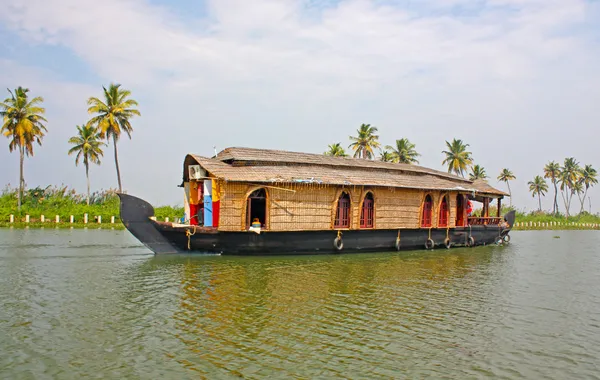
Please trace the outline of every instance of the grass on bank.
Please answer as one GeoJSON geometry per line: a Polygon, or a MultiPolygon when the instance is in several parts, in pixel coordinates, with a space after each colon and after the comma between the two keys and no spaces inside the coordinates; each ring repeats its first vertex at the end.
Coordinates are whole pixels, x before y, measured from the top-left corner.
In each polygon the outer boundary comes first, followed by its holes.
{"type": "MultiPolygon", "coordinates": [[[[4,188],[0,194],[0,226],[9,226],[10,215],[14,215],[15,220],[14,227],[25,225],[25,215],[30,215],[30,227],[55,225],[55,215],[59,216],[61,225],[77,227],[91,226],[95,224],[95,216],[101,216],[102,225],[110,224],[111,216],[115,217],[115,226],[121,225],[119,217],[119,200],[115,190],[104,190],[93,193],[90,197],[90,206],[86,202],[86,196],[64,186],[60,187],[49,186],[45,188],[38,187],[33,189],[26,190],[23,199],[21,212],[17,213],[17,190],[9,187],[4,188]],[[87,212],[88,216],[88,225],[83,224],[84,216],[87,212]],[[46,222],[41,225],[40,220],[41,215],[45,216],[46,222]],[[72,214],[75,220],[75,224],[70,224],[69,219],[72,214]]],[[[183,207],[160,206],[155,208],[155,214],[158,220],[163,220],[167,217],[171,220],[183,216],[183,207]]]]}

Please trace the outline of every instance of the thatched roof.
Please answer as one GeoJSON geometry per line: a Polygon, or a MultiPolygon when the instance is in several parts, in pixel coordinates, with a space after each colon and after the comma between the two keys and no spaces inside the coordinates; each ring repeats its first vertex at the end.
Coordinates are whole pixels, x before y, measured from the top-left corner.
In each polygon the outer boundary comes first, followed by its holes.
{"type": "Polygon", "coordinates": [[[213,176],[229,181],[261,183],[314,183],[332,185],[344,185],[375,186],[420,189],[461,191],[496,196],[508,195],[483,183],[476,182],[444,172],[415,165],[392,163],[361,159],[333,157],[317,154],[245,148],[227,148],[212,158],[190,155],[186,156],[183,179],[187,178],[187,165],[197,163],[213,176]]]}

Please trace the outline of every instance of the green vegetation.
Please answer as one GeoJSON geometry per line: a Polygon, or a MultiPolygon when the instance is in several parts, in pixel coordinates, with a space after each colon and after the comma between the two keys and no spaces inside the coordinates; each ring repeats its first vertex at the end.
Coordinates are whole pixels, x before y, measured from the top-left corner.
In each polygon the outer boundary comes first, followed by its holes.
{"type": "Polygon", "coordinates": [[[93,126],[77,126],[78,134],[70,138],[68,142],[74,145],[68,152],[69,155],[77,152],[75,162],[77,167],[81,158],[83,158],[83,163],[85,167],[87,186],[87,205],[90,205],[90,191],[89,168],[89,163],[101,164],[100,157],[103,156],[102,146],[107,144],[100,141],[101,135],[93,126]]]}
{"type": "Polygon", "coordinates": [[[498,180],[506,183],[508,187],[509,194],[510,200],[510,204],[512,207],[512,193],[511,191],[509,182],[516,179],[516,176],[509,169],[505,168],[503,168],[499,176],[497,178],[498,180]]]}
{"type": "Polygon", "coordinates": [[[342,147],[340,143],[333,143],[335,144],[331,144],[328,146],[328,150],[323,154],[327,156],[343,157],[347,157],[347,155],[343,147],[342,147]]]}
{"type": "Polygon", "coordinates": [[[391,150],[392,162],[398,163],[411,164],[417,164],[420,162],[416,159],[421,155],[415,150],[415,144],[411,143],[407,138],[403,138],[396,141],[396,146],[391,146],[389,145],[385,148],[391,150]]]}
{"type": "Polygon", "coordinates": [[[448,173],[454,172],[457,175],[464,176],[465,171],[473,164],[472,153],[466,150],[469,144],[465,144],[461,139],[454,139],[450,144],[448,141],[445,142],[448,149],[447,151],[443,151],[445,158],[442,163],[448,165],[448,173]]]}
{"type": "Polygon", "coordinates": [[[357,131],[357,137],[351,136],[349,137],[351,141],[355,141],[348,146],[354,150],[354,158],[373,159],[375,155],[374,149],[381,147],[379,141],[378,143],[379,136],[374,134],[378,131],[378,128],[373,126],[373,127],[369,124],[362,124],[357,131]]]}
{"type": "Polygon", "coordinates": [[[487,175],[485,169],[479,165],[475,165],[471,167],[471,172],[469,175],[469,180],[474,181],[478,179],[486,179],[487,175]]]}
{"type": "Polygon", "coordinates": [[[130,91],[120,88],[121,84],[111,84],[107,90],[104,86],[104,101],[94,97],[88,98],[88,113],[92,114],[96,114],[88,123],[88,125],[95,126],[102,137],[108,140],[112,138],[114,147],[114,154],[119,190],[122,193],[122,185],[118,160],[117,143],[123,131],[131,138],[132,127],[129,120],[135,116],[141,116],[140,112],[136,109],[138,102],[132,99],[126,99],[131,95],[130,91]]]}
{"type": "Polygon", "coordinates": [[[19,190],[17,196],[17,209],[21,211],[22,199],[25,187],[24,172],[24,156],[34,156],[33,147],[33,143],[36,142],[41,146],[41,142],[44,134],[47,130],[43,123],[48,121],[42,116],[45,112],[45,109],[39,105],[43,102],[43,97],[35,97],[29,101],[28,95],[29,89],[19,87],[13,92],[8,90],[11,96],[0,103],[0,116],[4,119],[0,132],[10,140],[9,145],[10,152],[18,148],[20,159],[20,169],[19,190]]]}
{"type": "MultiPolygon", "coordinates": [[[[49,222],[43,224],[55,226],[55,215],[60,217],[61,226],[70,226],[69,221],[70,216],[74,215],[75,221],[72,227],[83,227],[84,214],[88,213],[88,224],[94,224],[96,216],[101,216],[102,224],[110,224],[111,215],[115,217],[115,227],[120,228],[121,224],[119,218],[119,200],[115,190],[110,190],[95,192],[90,195],[90,204],[87,206],[87,196],[70,189],[65,186],[59,187],[49,186],[45,188],[36,188],[27,190],[24,194],[21,213],[16,212],[18,190],[7,187],[0,193],[0,226],[7,226],[11,214],[15,215],[15,226],[24,226],[25,215],[30,215],[30,227],[41,226],[40,216],[44,215],[49,222]]],[[[183,207],[162,206],[155,208],[155,215],[159,221],[167,217],[171,220],[183,216],[183,207]]]]}

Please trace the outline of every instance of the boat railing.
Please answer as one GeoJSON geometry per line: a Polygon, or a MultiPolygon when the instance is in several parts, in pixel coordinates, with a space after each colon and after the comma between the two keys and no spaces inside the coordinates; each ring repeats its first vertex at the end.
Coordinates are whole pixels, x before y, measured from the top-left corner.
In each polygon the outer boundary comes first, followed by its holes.
{"type": "Polygon", "coordinates": [[[503,219],[502,217],[469,217],[468,220],[469,225],[499,225],[503,219]]]}

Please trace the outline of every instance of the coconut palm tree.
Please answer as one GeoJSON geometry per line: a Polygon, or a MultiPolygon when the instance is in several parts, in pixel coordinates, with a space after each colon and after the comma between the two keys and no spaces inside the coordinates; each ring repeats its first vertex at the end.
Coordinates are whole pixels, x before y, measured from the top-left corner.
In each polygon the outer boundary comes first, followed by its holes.
{"type": "Polygon", "coordinates": [[[25,156],[34,156],[33,143],[36,142],[41,146],[42,139],[47,131],[46,127],[43,123],[48,121],[44,118],[45,108],[41,107],[43,101],[43,97],[36,97],[29,99],[28,95],[29,89],[20,87],[14,91],[8,90],[11,95],[0,104],[0,116],[4,119],[0,132],[10,140],[9,145],[9,152],[18,149],[20,157],[20,173],[18,197],[18,210],[20,213],[25,184],[24,175],[24,160],[25,156]]]}
{"type": "Polygon", "coordinates": [[[343,147],[342,147],[340,143],[334,143],[336,144],[332,144],[328,145],[328,151],[324,152],[324,155],[329,156],[343,157],[347,157],[347,155],[343,147]]]}
{"type": "Polygon", "coordinates": [[[90,125],[86,126],[83,126],[77,126],[78,134],[70,138],[68,142],[74,145],[68,152],[69,155],[76,153],[75,162],[78,166],[80,159],[83,159],[83,163],[85,167],[87,183],[87,204],[89,207],[90,201],[90,190],[89,167],[90,163],[100,164],[100,157],[103,156],[102,146],[107,145],[101,141],[101,133],[94,127],[90,125]]]}
{"type": "Polygon", "coordinates": [[[464,144],[462,140],[458,139],[453,139],[452,143],[446,142],[448,150],[446,151],[442,151],[446,156],[442,163],[448,165],[448,173],[454,172],[455,174],[460,175],[464,177],[464,173],[468,167],[472,165],[473,161],[471,155],[472,153],[466,150],[469,144],[464,144]]]}
{"type": "Polygon", "coordinates": [[[394,154],[387,151],[383,151],[381,154],[380,159],[380,161],[385,162],[394,162],[394,154]]]}
{"type": "Polygon", "coordinates": [[[469,180],[474,181],[478,179],[486,179],[487,175],[484,168],[479,165],[475,165],[471,168],[471,172],[469,175],[469,180]]]}
{"type": "Polygon", "coordinates": [[[580,213],[584,212],[584,207],[585,199],[587,195],[589,188],[598,183],[597,175],[597,171],[590,165],[585,165],[581,172],[581,176],[580,181],[584,186],[585,188],[583,196],[580,201],[581,201],[581,208],[580,213]]]}
{"type": "Polygon", "coordinates": [[[570,215],[570,207],[573,195],[583,188],[578,185],[581,174],[579,163],[572,157],[565,159],[563,165],[560,169],[560,174],[558,180],[560,184],[561,195],[565,206],[567,219],[570,215]]]}
{"type": "Polygon", "coordinates": [[[391,150],[392,158],[393,162],[408,164],[417,164],[420,162],[416,159],[421,155],[415,150],[415,144],[411,143],[407,138],[403,138],[396,141],[396,146],[391,146],[389,145],[384,148],[391,150]]]}
{"type": "Polygon", "coordinates": [[[506,183],[508,187],[510,200],[510,207],[512,207],[512,195],[509,183],[509,181],[517,179],[514,175],[509,169],[505,168],[501,170],[501,174],[496,178],[500,181],[506,182],[506,183]]]}
{"type": "Polygon", "coordinates": [[[378,130],[377,127],[373,127],[368,124],[362,124],[357,131],[357,137],[349,136],[350,140],[355,141],[348,146],[354,150],[354,158],[373,159],[375,155],[374,149],[380,147],[380,143],[378,141],[379,136],[375,134],[378,130]]]}
{"type": "Polygon", "coordinates": [[[118,182],[119,188],[119,192],[122,192],[122,185],[118,160],[117,143],[123,131],[131,138],[132,127],[130,121],[133,116],[141,116],[140,112],[135,108],[139,103],[133,99],[129,99],[131,92],[121,88],[121,84],[110,84],[107,90],[103,85],[104,95],[104,101],[94,97],[88,98],[88,113],[93,114],[97,114],[87,123],[96,127],[101,134],[101,137],[108,140],[112,138],[114,147],[114,153],[118,182]]]}
{"type": "Polygon", "coordinates": [[[530,192],[531,192],[533,197],[538,196],[539,208],[540,213],[541,211],[541,196],[545,196],[545,194],[548,190],[548,188],[547,184],[544,179],[540,176],[538,175],[539,176],[535,176],[534,180],[528,182],[530,192]]]}
{"type": "Polygon", "coordinates": [[[560,174],[560,165],[554,161],[550,161],[544,168],[544,178],[549,178],[551,181],[554,187],[553,215],[554,214],[558,213],[557,191],[557,184],[558,178],[560,174]]]}

